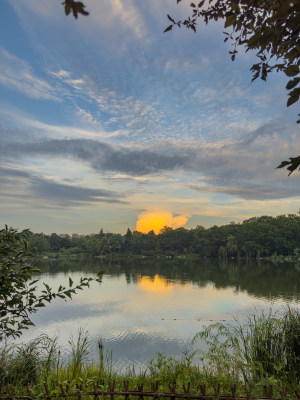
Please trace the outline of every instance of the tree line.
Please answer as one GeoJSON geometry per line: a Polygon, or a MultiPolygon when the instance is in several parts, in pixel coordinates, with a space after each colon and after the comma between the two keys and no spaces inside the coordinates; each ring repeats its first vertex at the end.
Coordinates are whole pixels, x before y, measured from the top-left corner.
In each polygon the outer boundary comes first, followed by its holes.
{"type": "Polygon", "coordinates": [[[28,244],[30,249],[36,248],[39,253],[51,252],[50,253],[78,254],[82,253],[107,256],[117,254],[153,256],[164,254],[172,256],[187,254],[195,254],[202,257],[237,258],[243,258],[250,259],[277,255],[290,256],[300,256],[300,215],[294,214],[288,214],[275,217],[268,216],[254,217],[239,223],[232,222],[226,225],[205,228],[199,225],[192,229],[179,228],[175,229],[166,226],[156,235],[153,230],[146,234],[138,231],[132,231],[128,228],[125,235],[114,233],[104,233],[102,228],[98,234],[81,237],[71,237],[67,235],[60,236],[55,233],[48,235],[41,233],[31,233],[28,239],[28,244]]]}

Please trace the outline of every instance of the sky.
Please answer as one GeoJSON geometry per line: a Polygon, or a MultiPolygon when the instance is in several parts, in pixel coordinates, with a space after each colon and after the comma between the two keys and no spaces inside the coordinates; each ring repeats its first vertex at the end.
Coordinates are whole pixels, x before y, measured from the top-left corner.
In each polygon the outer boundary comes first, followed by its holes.
{"type": "Polygon", "coordinates": [[[257,80],[252,83],[250,69],[256,58],[254,53],[240,51],[235,62],[229,58],[230,43],[224,43],[222,22],[199,26],[197,33],[183,28],[162,33],[169,24],[167,13],[179,20],[189,15],[189,1],[183,1],[176,5],[176,0],[84,0],[89,16],[66,17],[60,0],[0,0],[0,225],[46,233],[95,233],[100,231],[124,233],[154,216],[170,226],[192,228],[198,225],[206,227],[241,221],[259,215],[278,215],[298,212],[300,208],[299,172],[288,177],[287,171],[275,168],[281,161],[300,154],[299,127],[296,123],[298,104],[287,108],[286,77],[281,73],[270,74],[267,82],[257,80]]]}

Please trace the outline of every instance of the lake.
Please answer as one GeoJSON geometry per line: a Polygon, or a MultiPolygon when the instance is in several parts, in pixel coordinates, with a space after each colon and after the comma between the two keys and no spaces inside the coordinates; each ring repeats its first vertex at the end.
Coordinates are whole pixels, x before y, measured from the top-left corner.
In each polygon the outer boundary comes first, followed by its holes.
{"type": "Polygon", "coordinates": [[[47,282],[52,288],[56,288],[61,284],[68,284],[69,275],[77,283],[81,276],[91,276],[101,269],[105,271],[102,284],[92,283],[91,288],[81,292],[68,302],[58,299],[34,315],[33,320],[36,326],[29,329],[22,337],[23,343],[45,332],[51,337],[58,336],[62,348],[66,350],[71,334],[75,340],[80,328],[89,331],[90,349],[89,359],[97,359],[97,343],[99,339],[103,340],[105,350],[111,352],[116,368],[123,370],[126,366],[134,364],[137,371],[144,369],[147,362],[159,352],[180,356],[184,350],[193,350],[191,343],[193,337],[202,327],[214,322],[233,323],[234,319],[244,320],[249,314],[279,309],[288,304],[298,307],[300,298],[300,266],[290,263],[275,264],[268,262],[238,262],[231,260],[225,263],[217,260],[200,260],[189,262],[183,259],[143,260],[106,263],[97,259],[90,258],[81,260],[44,261],[38,265],[41,269],[40,282],[47,282]]]}

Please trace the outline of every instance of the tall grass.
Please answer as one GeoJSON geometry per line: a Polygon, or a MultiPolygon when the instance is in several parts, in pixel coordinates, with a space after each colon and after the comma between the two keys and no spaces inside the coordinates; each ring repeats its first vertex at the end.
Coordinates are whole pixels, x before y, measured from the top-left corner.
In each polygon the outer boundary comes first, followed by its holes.
{"type": "Polygon", "coordinates": [[[238,322],[233,325],[213,324],[205,328],[195,336],[194,343],[199,339],[207,345],[208,351],[199,350],[200,358],[203,372],[208,376],[217,376],[226,380],[242,380],[244,384],[250,384],[256,386],[267,384],[295,386],[300,383],[300,314],[299,310],[286,307],[283,311],[274,314],[271,310],[268,314],[250,315],[244,324],[238,322]]]}
{"type": "Polygon", "coordinates": [[[26,344],[16,346],[4,344],[4,345],[0,350],[0,384],[11,384],[22,387],[32,383],[36,384],[42,375],[46,376],[54,368],[54,360],[57,356],[57,341],[51,339],[46,335],[42,335],[26,344]]]}
{"type": "Polygon", "coordinates": [[[115,379],[117,388],[123,388],[123,379],[129,380],[131,389],[138,383],[143,383],[145,389],[151,390],[151,384],[158,380],[162,391],[169,391],[169,385],[176,381],[178,385],[190,383],[191,392],[199,392],[199,383],[205,383],[212,388],[218,383],[222,385],[223,393],[230,392],[230,387],[237,383],[238,394],[245,395],[245,387],[252,387],[252,395],[262,396],[262,387],[267,384],[273,384],[273,395],[279,397],[282,387],[296,388],[300,382],[300,314],[298,310],[287,307],[279,314],[270,313],[249,316],[246,322],[233,325],[215,324],[208,326],[196,335],[194,342],[199,341],[199,350],[193,353],[186,352],[179,358],[159,353],[156,358],[149,362],[146,369],[137,373],[133,365],[121,374],[114,367],[111,353],[105,352],[102,340],[98,340],[98,360],[90,359],[88,332],[80,329],[77,339],[71,338],[68,343],[70,349],[68,361],[62,359],[57,341],[43,335],[27,344],[16,347],[5,345],[0,352],[0,384],[15,384],[15,393],[24,393],[27,385],[34,385],[33,392],[37,395],[44,391],[44,382],[47,382],[50,392],[57,393],[59,384],[68,385],[70,390],[75,389],[77,384],[81,385],[83,390],[93,390],[93,382],[98,381],[101,389],[107,389],[107,381],[115,379]]]}

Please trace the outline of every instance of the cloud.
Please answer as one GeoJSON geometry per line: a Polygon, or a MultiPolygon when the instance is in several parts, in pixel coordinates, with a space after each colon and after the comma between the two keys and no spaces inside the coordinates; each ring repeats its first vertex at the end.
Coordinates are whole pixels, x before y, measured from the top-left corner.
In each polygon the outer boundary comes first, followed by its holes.
{"type": "Polygon", "coordinates": [[[199,184],[193,184],[187,185],[190,189],[205,193],[221,193],[237,197],[248,200],[259,200],[274,199],[290,197],[295,196],[299,196],[299,192],[298,188],[295,184],[294,181],[288,182],[284,185],[280,183],[273,182],[268,185],[261,182],[248,182],[247,186],[242,184],[237,181],[235,186],[223,186],[199,184]],[[289,188],[287,197],[287,187],[289,188]]]}
{"type": "Polygon", "coordinates": [[[49,139],[34,142],[18,143],[8,144],[2,147],[1,153],[8,157],[14,158],[17,154],[22,157],[39,156],[57,157],[61,158],[70,157],[89,164],[94,170],[99,171],[121,172],[129,175],[138,176],[157,173],[163,171],[170,171],[183,166],[187,163],[186,155],[170,154],[163,154],[150,150],[142,148],[128,148],[120,146],[114,146],[104,143],[86,139],[54,140],[49,139]]]}
{"type": "Polygon", "coordinates": [[[7,86],[21,92],[30,98],[59,101],[61,100],[56,96],[55,91],[48,82],[40,78],[33,73],[29,64],[25,61],[12,54],[3,48],[0,48],[0,62],[1,66],[0,73],[0,84],[7,86]]]}
{"type": "MultiPolygon", "coordinates": [[[[96,122],[108,128],[120,129],[125,130],[132,135],[144,133],[150,134],[162,128],[166,123],[166,117],[161,108],[157,103],[155,98],[152,102],[136,94],[141,89],[137,86],[136,79],[132,80],[127,71],[120,70],[114,88],[107,87],[107,82],[100,80],[98,75],[93,77],[92,71],[87,71],[79,76],[73,76],[70,72],[63,70],[58,71],[49,71],[50,75],[58,80],[58,84],[63,85],[68,97],[76,104],[83,101],[87,103],[91,112],[84,109],[83,106],[76,105],[77,113],[83,121],[95,124],[96,122]],[[124,91],[124,81],[128,82],[124,91]]],[[[148,83],[148,78],[144,80],[145,87],[148,83]]],[[[132,69],[138,68],[133,64],[132,69]]],[[[137,71],[138,74],[142,71],[137,71]]]]}
{"type": "Polygon", "coordinates": [[[46,208],[56,207],[63,208],[104,202],[111,203],[128,204],[124,199],[124,195],[116,192],[103,189],[94,189],[67,184],[48,179],[25,171],[21,171],[17,169],[8,168],[0,167],[1,197],[6,199],[17,200],[24,199],[24,201],[33,201],[36,203],[42,202],[41,205],[46,208]]]}
{"type": "Polygon", "coordinates": [[[132,1],[110,0],[110,4],[112,8],[113,13],[117,15],[118,19],[133,32],[137,39],[143,40],[147,39],[147,31],[145,27],[146,23],[142,15],[138,10],[138,8],[133,5],[132,1]]]}
{"type": "Polygon", "coordinates": [[[147,233],[152,230],[157,234],[165,226],[172,227],[170,228],[176,229],[185,225],[188,220],[188,217],[183,215],[177,216],[173,216],[173,214],[169,212],[151,212],[147,213],[143,213],[139,215],[138,220],[136,224],[136,230],[143,233],[147,233]]]}
{"type": "MultiPolygon", "coordinates": [[[[190,143],[185,141],[179,146],[171,140],[158,140],[156,144],[140,144],[138,137],[135,143],[123,144],[105,143],[96,138],[95,140],[79,138],[67,139],[51,138],[37,132],[35,136],[26,132],[2,129],[2,142],[0,148],[0,156],[8,162],[13,163],[17,159],[20,164],[36,159],[63,160],[66,167],[69,160],[78,162],[78,166],[83,165],[88,166],[103,177],[108,174],[116,174],[115,178],[131,178],[148,179],[148,183],[172,181],[183,188],[188,188],[194,191],[224,194],[241,198],[261,200],[267,199],[286,198],[299,195],[298,188],[294,181],[300,177],[296,174],[288,178],[285,171],[275,169],[279,162],[300,151],[296,124],[291,124],[284,120],[272,121],[249,132],[241,138],[233,140],[210,142],[190,143]]],[[[73,129],[64,127],[63,132],[73,129]]]]}

